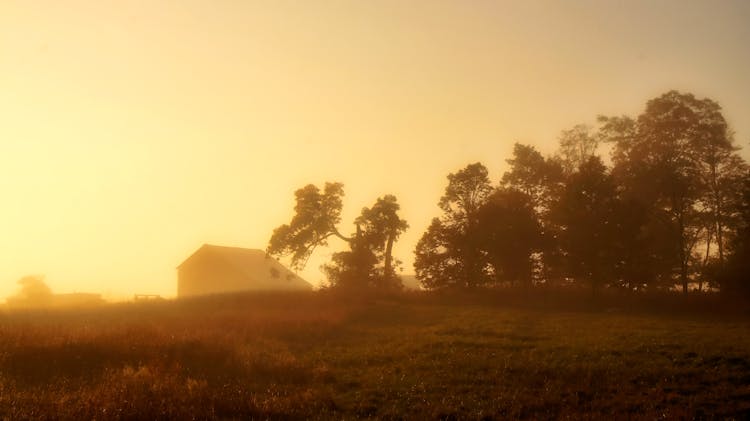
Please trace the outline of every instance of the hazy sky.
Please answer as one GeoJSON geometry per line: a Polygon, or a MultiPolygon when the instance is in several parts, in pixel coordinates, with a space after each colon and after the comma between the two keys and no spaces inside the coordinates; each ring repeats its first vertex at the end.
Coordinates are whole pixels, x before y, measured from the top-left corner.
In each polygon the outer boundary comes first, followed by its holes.
{"type": "MultiPolygon", "coordinates": [[[[176,291],[176,266],[203,243],[264,248],[273,228],[290,220],[294,190],[308,183],[343,181],[346,191],[343,233],[361,208],[385,193],[396,194],[411,228],[394,250],[410,274],[414,246],[431,218],[438,215],[437,202],[446,184],[446,174],[478,160],[490,168],[493,181],[499,180],[515,140],[535,145],[546,154],[554,151],[558,132],[579,123],[593,123],[597,114],[638,114],[648,100],[670,89],[687,90],[720,102],[741,146],[750,140],[750,1],[478,1],[228,1],[68,1],[0,0],[0,298],[14,291],[18,277],[43,273],[53,291],[101,292],[114,297],[146,292],[173,296],[176,291]]],[[[302,276],[315,283],[324,277],[317,268],[334,250],[320,250],[302,276]]]]}

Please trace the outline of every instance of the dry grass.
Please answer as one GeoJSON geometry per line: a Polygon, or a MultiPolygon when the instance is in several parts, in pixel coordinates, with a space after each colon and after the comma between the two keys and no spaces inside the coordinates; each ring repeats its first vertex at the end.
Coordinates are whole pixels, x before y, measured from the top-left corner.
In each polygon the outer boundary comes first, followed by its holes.
{"type": "Polygon", "coordinates": [[[699,418],[750,418],[750,319],[741,316],[679,315],[631,313],[609,309],[554,310],[494,304],[488,300],[452,302],[438,297],[411,297],[367,299],[312,294],[228,296],[177,302],[116,305],[90,310],[13,313],[0,315],[0,417],[7,419],[335,419],[365,418],[400,419],[699,418]]]}

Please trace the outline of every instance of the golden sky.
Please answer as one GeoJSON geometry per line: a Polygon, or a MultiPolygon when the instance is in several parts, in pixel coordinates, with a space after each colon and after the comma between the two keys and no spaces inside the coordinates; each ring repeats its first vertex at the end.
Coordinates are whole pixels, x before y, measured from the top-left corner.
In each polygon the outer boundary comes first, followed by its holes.
{"type": "MultiPolygon", "coordinates": [[[[376,1],[203,1],[1,0],[0,5],[0,298],[15,291],[20,276],[43,273],[54,292],[100,292],[111,298],[139,293],[176,295],[176,266],[203,243],[264,248],[273,228],[290,220],[294,190],[307,183],[344,182],[347,195],[342,232],[353,228],[347,223],[381,194],[396,194],[411,228],[394,250],[410,274],[414,245],[433,216],[448,173],[477,160],[486,164],[497,182],[515,141],[534,144],[544,152],[554,152],[557,133],[578,123],[593,123],[597,114],[639,114],[647,100],[673,88],[718,100],[743,147],[750,139],[750,2],[673,0],[507,1],[380,0],[376,1]]],[[[334,249],[319,250],[302,275],[314,283],[324,278],[318,269],[334,249]]]]}

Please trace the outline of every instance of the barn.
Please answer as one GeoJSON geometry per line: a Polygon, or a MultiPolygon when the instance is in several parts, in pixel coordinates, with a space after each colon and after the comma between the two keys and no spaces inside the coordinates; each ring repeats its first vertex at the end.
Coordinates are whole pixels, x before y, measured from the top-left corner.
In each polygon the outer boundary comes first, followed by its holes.
{"type": "Polygon", "coordinates": [[[244,291],[298,291],[311,290],[312,286],[262,250],[220,246],[205,244],[195,252],[177,267],[178,273],[177,297],[181,297],[244,291]]]}

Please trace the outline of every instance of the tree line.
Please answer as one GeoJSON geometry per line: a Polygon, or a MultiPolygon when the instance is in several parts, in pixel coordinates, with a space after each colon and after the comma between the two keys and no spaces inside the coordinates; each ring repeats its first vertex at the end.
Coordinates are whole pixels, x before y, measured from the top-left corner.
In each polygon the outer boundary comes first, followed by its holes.
{"type": "MultiPolygon", "coordinates": [[[[557,153],[546,157],[531,145],[515,144],[507,173],[495,185],[483,163],[474,163],[449,175],[445,191],[438,203],[442,213],[433,219],[415,248],[415,274],[426,289],[513,286],[585,286],[595,293],[604,288],[631,290],[719,290],[750,295],[750,173],[718,104],[710,99],[700,99],[691,94],[671,91],[649,101],[640,116],[598,116],[596,127],[580,125],[561,132],[557,153]],[[609,161],[600,154],[604,146],[609,146],[609,161]]],[[[356,218],[352,235],[342,235],[339,230],[344,185],[328,182],[322,190],[311,184],[297,191],[293,221],[275,229],[267,249],[270,255],[291,257],[293,267],[302,268],[315,248],[326,245],[328,239],[335,236],[347,242],[350,250],[336,253],[324,269],[332,286],[345,288],[356,287],[396,288],[401,284],[397,275],[398,262],[392,255],[393,244],[409,226],[398,214],[400,207],[394,195],[383,196],[356,218]]]]}

